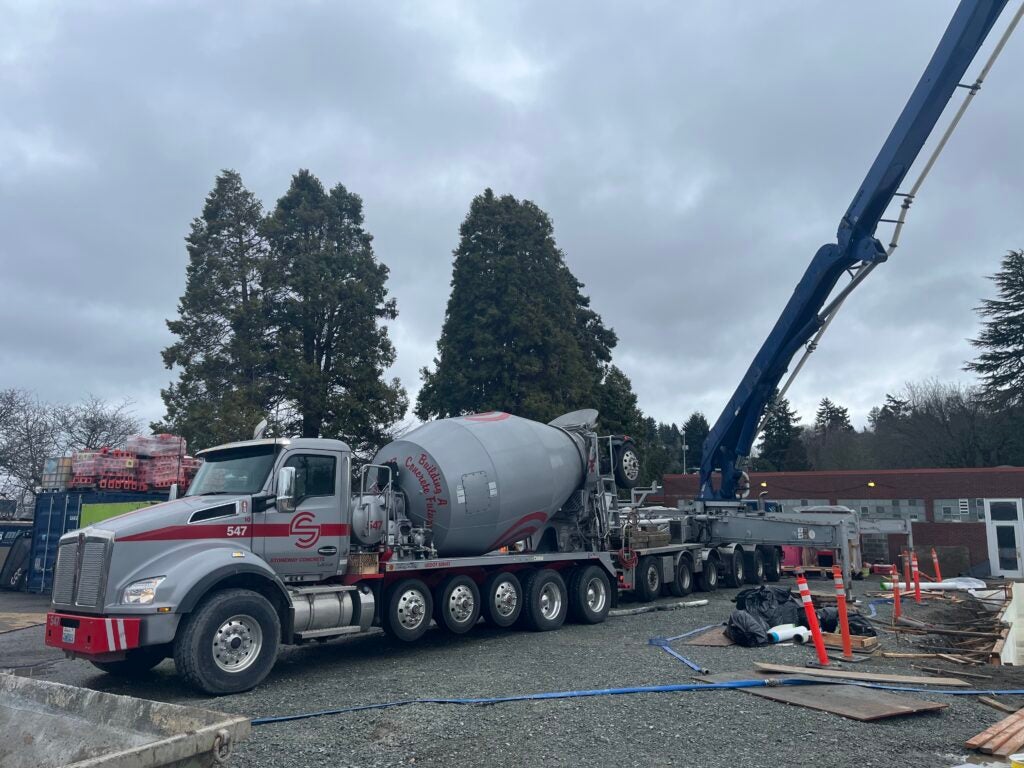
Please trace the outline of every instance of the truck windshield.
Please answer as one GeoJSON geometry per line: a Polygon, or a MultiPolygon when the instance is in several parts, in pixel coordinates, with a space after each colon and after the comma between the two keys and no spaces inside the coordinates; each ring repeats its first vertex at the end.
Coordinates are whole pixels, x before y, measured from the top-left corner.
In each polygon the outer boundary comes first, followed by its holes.
{"type": "Polygon", "coordinates": [[[185,495],[192,496],[215,494],[254,494],[262,490],[275,461],[275,445],[266,445],[231,449],[203,455],[204,461],[185,495]]]}

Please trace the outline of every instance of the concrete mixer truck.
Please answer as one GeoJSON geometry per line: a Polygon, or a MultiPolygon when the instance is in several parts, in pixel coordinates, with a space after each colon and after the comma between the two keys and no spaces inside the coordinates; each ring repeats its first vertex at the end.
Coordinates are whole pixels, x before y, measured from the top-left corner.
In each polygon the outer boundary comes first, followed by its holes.
{"type": "Polygon", "coordinates": [[[889,255],[873,232],[1003,6],[1006,0],[963,0],[922,77],[841,222],[836,241],[819,249],[785,309],[704,444],[700,496],[673,510],[620,502],[619,491],[635,484],[640,470],[631,440],[597,433],[597,412],[580,410],[545,425],[496,411],[430,422],[386,446],[353,476],[350,447],[329,439],[257,439],[210,448],[186,496],[67,534],[60,539],[44,641],[113,674],[138,674],[172,655],[179,672],[205,693],[222,694],[250,689],[269,674],[280,644],[319,641],[381,627],[397,639],[414,642],[434,621],[443,632],[466,633],[482,618],[493,626],[553,630],[569,619],[586,624],[601,623],[621,592],[631,592],[641,600],[719,586],[779,579],[779,545],[792,544],[835,550],[848,575],[863,524],[852,514],[773,514],[744,501],[749,485],[742,470],[766,405],[799,348],[813,345],[847,293],[889,255]],[[855,278],[829,303],[831,292],[848,271],[855,278]]]}

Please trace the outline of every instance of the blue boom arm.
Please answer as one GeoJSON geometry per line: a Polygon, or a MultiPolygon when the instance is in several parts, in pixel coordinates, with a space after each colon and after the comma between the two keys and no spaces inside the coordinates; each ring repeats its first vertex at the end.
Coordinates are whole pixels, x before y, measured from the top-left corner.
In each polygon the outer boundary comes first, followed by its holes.
{"type": "Polygon", "coordinates": [[[700,495],[701,499],[735,499],[740,476],[738,461],[749,455],[762,414],[797,351],[812,338],[826,319],[821,312],[842,274],[863,264],[880,263],[886,259],[886,250],[874,234],[879,222],[1005,4],[1008,0],[962,0],[923,74],[839,225],[836,242],[819,248],[779,318],[704,443],[700,473],[700,495]],[[714,471],[720,471],[718,488],[714,484],[714,471]]]}

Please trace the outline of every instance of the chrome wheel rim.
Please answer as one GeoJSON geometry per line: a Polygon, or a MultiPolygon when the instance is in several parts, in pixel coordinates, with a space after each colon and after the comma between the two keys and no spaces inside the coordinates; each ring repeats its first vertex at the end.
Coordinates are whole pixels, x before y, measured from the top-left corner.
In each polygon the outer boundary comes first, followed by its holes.
{"type": "Polygon", "coordinates": [[[497,613],[505,619],[513,615],[518,604],[518,593],[513,584],[508,581],[503,581],[498,585],[494,595],[494,606],[497,613]]]}
{"type": "Polygon", "coordinates": [[[561,610],[562,602],[561,590],[553,583],[548,583],[542,588],[540,596],[540,611],[544,618],[549,620],[558,616],[561,610]]]}
{"type": "Polygon", "coordinates": [[[471,590],[464,585],[460,585],[451,591],[448,600],[448,608],[449,616],[457,623],[465,623],[470,619],[474,612],[475,608],[475,601],[471,590]]]}
{"type": "Polygon", "coordinates": [[[586,588],[586,603],[589,609],[595,613],[600,613],[604,608],[606,603],[607,597],[605,585],[602,579],[595,577],[588,581],[586,588]]]}
{"type": "Polygon", "coordinates": [[[655,592],[660,586],[660,577],[656,565],[652,565],[647,569],[646,576],[646,582],[650,591],[655,592]]]}
{"type": "Polygon", "coordinates": [[[407,630],[415,630],[422,624],[426,616],[426,601],[422,593],[418,589],[411,588],[403,592],[399,599],[397,609],[397,616],[399,624],[407,630]]]}
{"type": "Polygon", "coordinates": [[[218,668],[229,673],[237,673],[243,671],[252,665],[260,655],[263,643],[262,628],[256,619],[248,615],[240,614],[227,619],[216,632],[212,644],[213,658],[218,668]]]}
{"type": "Polygon", "coordinates": [[[640,470],[639,460],[637,455],[634,451],[630,450],[624,453],[621,460],[621,464],[624,476],[629,480],[632,481],[638,478],[640,470]]]}

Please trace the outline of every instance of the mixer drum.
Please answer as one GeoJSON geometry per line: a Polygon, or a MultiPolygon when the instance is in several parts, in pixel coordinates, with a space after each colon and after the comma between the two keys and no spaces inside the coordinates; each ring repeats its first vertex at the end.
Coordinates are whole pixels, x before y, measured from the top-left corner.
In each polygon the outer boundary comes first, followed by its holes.
{"type": "Polygon", "coordinates": [[[583,440],[555,427],[499,412],[491,412],[429,422],[384,447],[374,458],[374,464],[395,463],[399,467],[398,484],[407,499],[407,514],[416,526],[432,529],[434,547],[441,556],[472,556],[486,553],[536,533],[583,483],[585,472],[583,440]]]}

